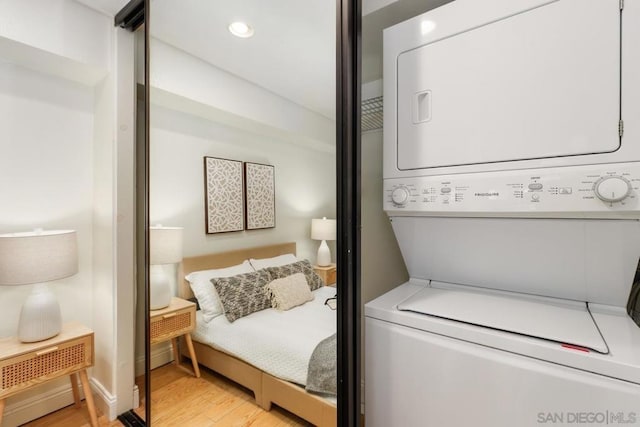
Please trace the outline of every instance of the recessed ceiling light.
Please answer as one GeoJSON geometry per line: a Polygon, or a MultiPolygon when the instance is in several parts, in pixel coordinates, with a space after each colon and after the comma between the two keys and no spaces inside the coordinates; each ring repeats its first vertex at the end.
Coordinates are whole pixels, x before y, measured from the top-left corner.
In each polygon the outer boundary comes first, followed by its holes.
{"type": "Polygon", "coordinates": [[[244,22],[238,21],[230,24],[228,28],[230,32],[234,35],[238,37],[244,38],[248,38],[254,35],[254,30],[251,26],[244,22]]]}

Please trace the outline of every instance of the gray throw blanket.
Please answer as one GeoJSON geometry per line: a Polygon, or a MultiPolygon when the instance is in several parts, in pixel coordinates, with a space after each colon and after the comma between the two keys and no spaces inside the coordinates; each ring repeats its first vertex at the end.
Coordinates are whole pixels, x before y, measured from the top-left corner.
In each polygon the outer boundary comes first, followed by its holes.
{"type": "Polygon", "coordinates": [[[337,334],[333,335],[321,341],[314,350],[309,362],[306,390],[312,392],[336,396],[337,390],[337,334]]]}

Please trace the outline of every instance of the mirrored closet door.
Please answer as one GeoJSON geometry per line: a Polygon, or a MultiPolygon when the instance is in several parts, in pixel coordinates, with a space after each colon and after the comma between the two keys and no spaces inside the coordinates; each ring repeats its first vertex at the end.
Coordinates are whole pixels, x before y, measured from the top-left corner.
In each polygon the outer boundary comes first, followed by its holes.
{"type": "Polygon", "coordinates": [[[148,61],[147,65],[148,101],[149,267],[150,420],[153,425],[177,425],[186,420],[203,425],[225,422],[241,425],[256,422],[330,426],[337,425],[337,282],[342,278],[336,264],[338,230],[336,80],[336,14],[340,9],[334,0],[302,2],[296,0],[186,1],[156,0],[147,2],[148,61]]]}

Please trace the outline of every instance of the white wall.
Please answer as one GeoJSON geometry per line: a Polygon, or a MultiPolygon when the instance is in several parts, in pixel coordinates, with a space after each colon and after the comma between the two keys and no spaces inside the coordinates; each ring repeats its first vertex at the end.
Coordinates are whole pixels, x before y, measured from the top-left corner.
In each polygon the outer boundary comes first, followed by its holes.
{"type": "Polygon", "coordinates": [[[151,111],[151,157],[150,161],[151,199],[151,222],[170,226],[184,226],[184,256],[189,256],[286,241],[297,241],[299,255],[314,261],[317,242],[310,240],[310,219],[325,216],[335,219],[336,203],[336,192],[335,154],[309,149],[240,130],[154,105],[151,111]],[[270,229],[207,235],[205,231],[203,156],[209,156],[275,165],[276,187],[276,228],[270,229]]]}
{"type": "Polygon", "coordinates": [[[334,151],[335,131],[335,121],[303,107],[291,101],[176,48],[152,38],[150,47],[151,55],[151,66],[150,75],[153,103],[175,108],[257,133],[300,144],[305,144],[334,151]]]}
{"type": "MultiPolygon", "coordinates": [[[[92,266],[93,238],[92,226],[93,200],[93,149],[94,89],[9,64],[0,64],[0,154],[0,198],[3,202],[0,211],[0,232],[26,231],[38,227],[49,229],[77,229],[79,249],[79,273],[75,276],[52,283],[51,287],[58,297],[64,322],[75,320],[89,326],[93,324],[92,282],[93,270],[92,266]]],[[[31,286],[0,287],[0,336],[15,336],[21,306],[31,286]]],[[[12,406],[30,396],[25,393],[9,399],[7,413],[9,419],[12,406]]],[[[32,395],[44,391],[47,387],[34,390],[32,395]]],[[[12,420],[6,419],[4,424],[9,426],[12,420]]]]}
{"type": "Polygon", "coordinates": [[[0,37],[4,37],[53,54],[95,67],[105,69],[109,68],[110,31],[114,28],[112,19],[72,0],[2,0],[0,4],[0,37]]]}
{"type": "MultiPolygon", "coordinates": [[[[0,64],[0,116],[2,120],[0,131],[0,198],[3,202],[0,211],[0,228],[2,232],[25,231],[38,227],[46,229],[77,229],[79,248],[79,274],[56,282],[52,287],[58,295],[65,321],[76,320],[90,324],[92,319],[92,217],[93,179],[92,170],[93,148],[93,89],[9,64],[0,64]]],[[[29,286],[1,287],[0,310],[2,317],[0,324],[0,336],[15,335],[21,302],[30,290],[29,286]]]]}

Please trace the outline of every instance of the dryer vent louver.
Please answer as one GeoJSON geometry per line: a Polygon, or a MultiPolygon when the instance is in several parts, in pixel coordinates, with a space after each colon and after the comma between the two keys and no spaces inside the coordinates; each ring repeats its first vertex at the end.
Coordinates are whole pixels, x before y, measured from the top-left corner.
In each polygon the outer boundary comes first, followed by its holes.
{"type": "Polygon", "coordinates": [[[383,127],[383,96],[363,100],[361,104],[362,109],[361,120],[361,127],[362,132],[377,130],[381,130],[383,127]]]}

